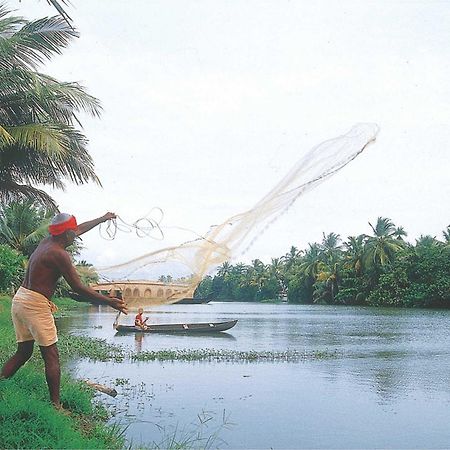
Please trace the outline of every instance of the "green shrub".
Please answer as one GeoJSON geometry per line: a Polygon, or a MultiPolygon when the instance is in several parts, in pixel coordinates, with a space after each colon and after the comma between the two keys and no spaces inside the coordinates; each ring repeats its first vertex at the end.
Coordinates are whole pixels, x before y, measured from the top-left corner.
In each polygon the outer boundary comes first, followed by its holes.
{"type": "Polygon", "coordinates": [[[25,257],[15,250],[6,245],[0,245],[0,292],[10,293],[16,289],[22,282],[24,274],[25,263],[26,261],[25,257]]]}

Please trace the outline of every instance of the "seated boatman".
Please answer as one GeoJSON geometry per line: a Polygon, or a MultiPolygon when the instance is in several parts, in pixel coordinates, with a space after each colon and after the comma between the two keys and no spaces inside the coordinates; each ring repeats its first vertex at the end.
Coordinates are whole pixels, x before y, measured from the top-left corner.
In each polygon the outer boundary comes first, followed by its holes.
{"type": "Polygon", "coordinates": [[[143,318],[142,316],[144,311],[143,308],[139,308],[138,310],[138,314],[135,317],[135,327],[141,330],[146,330],[149,328],[146,324],[148,317],[144,319],[143,318]]]}
{"type": "Polygon", "coordinates": [[[32,356],[34,342],[38,343],[45,365],[45,373],[51,400],[55,407],[60,408],[60,372],[59,355],[56,343],[58,339],[54,320],[52,313],[57,309],[50,299],[54,293],[58,279],[63,276],[71,287],[80,296],[75,300],[108,305],[117,310],[127,314],[127,306],[122,299],[107,297],[84,285],[80,279],[69,254],[65,249],[74,242],[76,237],[88,231],[103,222],[116,217],[114,213],[108,213],[101,217],[78,225],[74,216],[61,213],[54,217],[49,227],[50,236],[43,239],[30,257],[24,280],[14,297],[12,303],[12,317],[18,345],[16,353],[6,362],[1,371],[1,378],[9,378],[32,356]]]}

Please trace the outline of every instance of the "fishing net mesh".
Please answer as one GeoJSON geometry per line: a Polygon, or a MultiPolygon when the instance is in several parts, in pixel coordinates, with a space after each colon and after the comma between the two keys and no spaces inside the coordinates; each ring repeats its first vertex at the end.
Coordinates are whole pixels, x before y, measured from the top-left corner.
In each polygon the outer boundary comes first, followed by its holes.
{"type": "MultiPolygon", "coordinates": [[[[379,129],[376,124],[362,123],[354,126],[345,134],[323,142],[304,154],[284,178],[249,210],[229,217],[220,224],[211,227],[204,235],[188,242],[150,252],[126,262],[108,267],[98,268],[98,272],[106,279],[112,279],[119,283],[120,279],[137,279],[156,280],[162,275],[168,275],[182,287],[171,295],[160,298],[152,298],[152,303],[173,303],[184,297],[192,297],[196,288],[203,278],[224,262],[245,253],[253,243],[279,216],[287,211],[300,196],[314,188],[344,167],[361,153],[377,136],[379,129]]],[[[137,302],[142,305],[142,299],[137,302]]]]}

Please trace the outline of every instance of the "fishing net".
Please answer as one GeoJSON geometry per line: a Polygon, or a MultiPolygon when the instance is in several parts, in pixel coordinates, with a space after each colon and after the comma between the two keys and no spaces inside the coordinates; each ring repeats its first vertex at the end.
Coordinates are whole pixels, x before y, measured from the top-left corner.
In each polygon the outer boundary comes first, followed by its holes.
{"type": "MultiPolygon", "coordinates": [[[[169,276],[174,288],[166,295],[156,295],[149,290],[149,303],[173,303],[184,297],[192,297],[196,288],[203,278],[224,262],[246,252],[253,243],[277,218],[291,207],[298,197],[317,186],[344,167],[361,153],[375,139],[379,129],[376,124],[363,123],[356,125],[346,134],[321,143],[302,156],[289,173],[252,208],[247,211],[231,216],[218,225],[211,226],[205,234],[187,242],[153,251],[123,263],[108,267],[96,269],[106,279],[113,280],[123,290],[120,280],[126,279],[143,280],[158,280],[162,275],[169,276]]],[[[127,301],[131,307],[145,304],[145,293],[135,287],[136,295],[129,295],[127,301]]]]}

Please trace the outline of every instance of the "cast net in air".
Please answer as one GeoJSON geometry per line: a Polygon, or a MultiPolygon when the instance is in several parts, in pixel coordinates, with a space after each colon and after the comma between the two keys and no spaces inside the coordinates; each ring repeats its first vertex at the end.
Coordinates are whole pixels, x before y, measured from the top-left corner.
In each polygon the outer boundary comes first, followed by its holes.
{"type": "MultiPolygon", "coordinates": [[[[286,212],[300,196],[317,186],[344,167],[361,153],[377,136],[379,129],[376,124],[362,123],[354,126],[345,134],[321,143],[302,156],[286,176],[271,190],[249,210],[229,217],[219,225],[212,226],[205,234],[193,240],[147,253],[126,262],[105,268],[99,268],[98,272],[106,279],[113,280],[120,286],[120,279],[134,279],[157,280],[162,276],[170,276],[173,286],[168,295],[152,295],[151,304],[174,303],[185,297],[190,298],[203,278],[224,262],[244,253],[263,232],[269,226],[282,214],[286,212]]],[[[134,298],[132,294],[127,300],[129,307],[134,308],[143,305],[144,298],[134,298]]]]}

